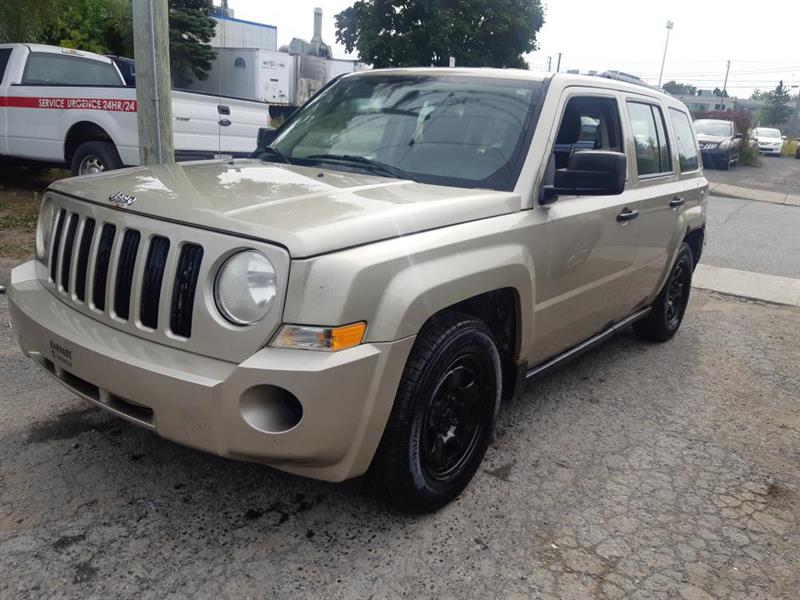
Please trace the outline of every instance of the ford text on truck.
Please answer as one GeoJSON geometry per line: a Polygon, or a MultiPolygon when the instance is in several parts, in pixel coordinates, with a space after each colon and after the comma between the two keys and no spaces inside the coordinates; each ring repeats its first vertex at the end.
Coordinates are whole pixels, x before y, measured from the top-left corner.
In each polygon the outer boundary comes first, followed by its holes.
{"type": "Polygon", "coordinates": [[[393,503],[412,512],[436,510],[459,494],[479,469],[503,400],[518,392],[524,379],[539,376],[630,324],[644,341],[666,342],[679,330],[687,307],[693,272],[704,246],[707,187],[689,114],[684,105],[656,90],[604,78],[562,74],[547,77],[526,71],[471,69],[397,69],[344,75],[293,115],[255,159],[156,166],[57,182],[45,193],[38,227],[36,257],[12,270],[9,305],[22,350],[72,392],[104,409],[171,440],[223,456],[259,462],[308,477],[338,482],[367,472],[393,503]]]}
{"type": "MultiPolygon", "coordinates": [[[[127,86],[115,63],[107,57],[77,50],[32,44],[0,44],[0,161],[32,162],[68,166],[74,175],[93,173],[139,164],[136,90],[127,86]]],[[[209,158],[220,155],[246,156],[252,153],[259,128],[269,125],[268,107],[265,103],[184,91],[172,91],[174,144],[178,160],[209,158]]]]}

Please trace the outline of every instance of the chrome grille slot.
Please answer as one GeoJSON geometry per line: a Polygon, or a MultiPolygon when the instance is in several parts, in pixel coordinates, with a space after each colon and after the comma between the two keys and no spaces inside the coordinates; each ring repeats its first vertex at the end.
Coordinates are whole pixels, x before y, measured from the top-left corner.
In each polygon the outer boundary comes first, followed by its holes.
{"type": "MultiPolygon", "coordinates": [[[[287,250],[267,242],[180,223],[170,222],[98,202],[83,200],[50,190],[45,194],[56,204],[47,260],[36,261],[39,281],[55,298],[98,323],[145,340],[233,363],[244,360],[263,347],[280,325],[282,307],[289,276],[290,259],[287,250]],[[276,266],[280,299],[268,316],[254,326],[236,327],[226,322],[217,309],[213,296],[213,282],[219,268],[229,256],[249,247],[262,252],[276,266]]],[[[133,347],[121,346],[119,350],[134,353],[133,347]]]]}
{"type": "Polygon", "coordinates": [[[169,239],[162,237],[156,236],[151,239],[144,268],[140,307],[140,319],[143,325],[152,329],[156,329],[158,325],[158,316],[161,292],[166,264],[170,246],[169,239]]]}
{"type": "Polygon", "coordinates": [[[84,302],[86,295],[86,289],[87,273],[89,265],[89,256],[94,235],[95,223],[94,219],[88,218],[85,223],[79,247],[76,267],[75,294],[79,301],[84,302]]]}
{"type": "Polygon", "coordinates": [[[187,243],[182,246],[175,276],[170,317],[170,329],[175,334],[187,338],[191,336],[193,306],[196,287],[203,256],[203,247],[187,243]]]}
{"type": "Polygon", "coordinates": [[[79,218],[78,214],[72,213],[70,217],[66,235],[64,242],[64,247],[61,262],[61,277],[60,284],[65,293],[69,293],[70,287],[70,274],[73,252],[78,224],[79,218]]]}
{"type": "Polygon", "coordinates": [[[52,245],[52,250],[50,260],[50,277],[51,281],[56,282],[58,261],[59,257],[60,246],[66,212],[63,208],[58,214],[56,227],[52,245]]]}
{"type": "Polygon", "coordinates": [[[130,314],[131,294],[134,270],[141,236],[139,231],[128,229],[124,233],[118,261],[114,294],[114,311],[117,317],[127,320],[130,314]]]}
{"type": "Polygon", "coordinates": [[[106,291],[108,274],[113,243],[116,232],[116,227],[111,224],[104,224],[98,246],[93,285],[93,303],[96,308],[101,311],[105,310],[106,291]]]}

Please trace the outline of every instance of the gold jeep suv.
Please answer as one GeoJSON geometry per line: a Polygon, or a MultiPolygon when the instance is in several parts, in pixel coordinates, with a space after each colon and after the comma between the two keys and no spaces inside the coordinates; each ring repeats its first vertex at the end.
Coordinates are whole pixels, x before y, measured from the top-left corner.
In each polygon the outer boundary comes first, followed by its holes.
{"type": "Polygon", "coordinates": [[[12,315],[23,351],[72,392],[104,409],[171,440],[223,456],[264,463],[292,473],[336,482],[368,473],[398,507],[417,512],[436,510],[458,495],[473,477],[486,450],[502,400],[519,391],[523,381],[547,371],[630,323],[644,340],[663,342],[675,335],[686,310],[693,272],[703,250],[707,186],[686,106],[656,90],[600,77],[479,69],[397,69],[348,74],[326,88],[275,132],[267,132],[254,159],[137,168],[53,183],[42,201],[35,258],[13,269],[10,293],[12,315]]]}

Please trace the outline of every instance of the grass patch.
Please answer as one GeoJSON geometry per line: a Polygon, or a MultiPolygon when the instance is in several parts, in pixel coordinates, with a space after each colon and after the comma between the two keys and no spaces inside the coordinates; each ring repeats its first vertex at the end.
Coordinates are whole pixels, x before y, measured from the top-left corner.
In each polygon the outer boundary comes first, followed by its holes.
{"type": "Polygon", "coordinates": [[[760,167],[762,164],[762,157],[756,145],[743,144],[739,151],[739,157],[738,164],[743,166],[760,167]]]}
{"type": "Polygon", "coordinates": [[[782,151],[782,155],[786,156],[795,157],[798,146],[800,146],[800,140],[793,140],[791,141],[785,141],[783,145],[782,151]]]}
{"type": "Polygon", "coordinates": [[[0,202],[0,230],[14,230],[31,231],[35,229],[38,218],[39,206],[39,202],[25,201],[20,202],[0,202]]]}

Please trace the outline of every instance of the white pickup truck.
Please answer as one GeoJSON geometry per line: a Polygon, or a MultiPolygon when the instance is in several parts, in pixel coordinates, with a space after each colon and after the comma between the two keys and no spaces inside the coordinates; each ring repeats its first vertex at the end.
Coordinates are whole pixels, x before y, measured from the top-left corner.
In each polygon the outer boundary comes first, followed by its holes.
{"type": "MultiPolygon", "coordinates": [[[[107,57],[83,51],[35,44],[0,44],[0,161],[19,161],[68,166],[74,175],[93,173],[139,164],[136,89],[127,86],[116,64],[107,57]]],[[[255,149],[258,129],[269,125],[269,108],[265,103],[186,91],[172,91],[174,144],[178,160],[210,158],[221,155],[247,156],[255,149]]]]}

